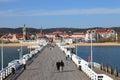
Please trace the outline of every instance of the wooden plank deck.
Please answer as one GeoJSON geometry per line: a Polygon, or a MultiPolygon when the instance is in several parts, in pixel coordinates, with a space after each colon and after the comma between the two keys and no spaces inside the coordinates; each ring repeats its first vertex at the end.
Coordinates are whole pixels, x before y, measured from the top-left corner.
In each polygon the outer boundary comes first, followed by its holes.
{"type": "Polygon", "coordinates": [[[56,45],[51,51],[49,47],[48,49],[47,47],[39,54],[37,58],[34,59],[32,63],[28,66],[27,65],[27,69],[16,79],[19,80],[90,80],[83,72],[78,70],[75,64],[71,61],[69,61],[65,60],[65,55],[56,45]],[[56,62],[59,61],[60,61],[63,60],[65,64],[64,71],[62,72],[57,71],[56,66],[56,62]]]}
{"type": "Polygon", "coordinates": [[[94,71],[99,74],[105,74],[112,78],[112,79],[116,80],[120,80],[120,79],[117,79],[120,77],[115,77],[115,76],[108,73],[99,69],[95,68],[93,68],[94,71]]]}

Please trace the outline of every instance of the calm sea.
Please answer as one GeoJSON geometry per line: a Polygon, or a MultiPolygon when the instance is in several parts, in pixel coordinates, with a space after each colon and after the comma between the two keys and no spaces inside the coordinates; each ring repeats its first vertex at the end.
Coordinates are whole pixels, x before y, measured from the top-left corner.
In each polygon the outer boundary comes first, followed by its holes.
{"type": "MultiPolygon", "coordinates": [[[[94,62],[103,63],[107,65],[114,67],[112,68],[117,68],[120,74],[120,61],[119,63],[120,59],[120,46],[93,46],[93,60],[94,62]]],[[[91,46],[83,46],[85,47],[79,46],[78,49],[78,56],[79,56],[84,59],[87,60],[87,57],[90,56],[91,53],[89,52],[91,52],[90,47],[91,46]]]]}
{"type": "MultiPolygon", "coordinates": [[[[10,61],[17,59],[19,59],[19,54],[18,49],[20,49],[20,47],[5,47],[3,48],[4,54],[4,67],[6,67],[10,61]]],[[[28,52],[28,51],[27,47],[23,47],[23,54],[29,53],[28,52]]],[[[0,71],[1,69],[1,46],[0,48],[0,71]]]]}

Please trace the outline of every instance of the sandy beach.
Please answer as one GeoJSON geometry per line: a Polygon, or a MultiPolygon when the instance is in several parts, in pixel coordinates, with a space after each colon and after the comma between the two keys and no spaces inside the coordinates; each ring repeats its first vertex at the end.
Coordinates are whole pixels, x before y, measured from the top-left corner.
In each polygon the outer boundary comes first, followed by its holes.
{"type": "MultiPolygon", "coordinates": [[[[3,44],[3,46],[12,46],[10,47],[14,46],[12,47],[17,46],[21,46],[21,44],[19,43],[5,43],[7,44],[3,44]]],[[[22,46],[37,46],[39,44],[35,43],[23,43],[22,46]]],[[[1,43],[0,45],[1,47],[1,43]]]]}
{"type": "MultiPolygon", "coordinates": [[[[120,43],[93,43],[93,46],[120,46],[120,43]]],[[[69,46],[90,46],[92,44],[90,43],[79,43],[75,44],[69,44],[69,46]]],[[[3,44],[3,46],[21,46],[21,44],[19,43],[6,43],[8,44],[3,44]]],[[[23,43],[22,46],[37,46],[39,44],[35,43],[23,43]]],[[[1,43],[0,45],[1,47],[1,43]]]]}
{"type": "MultiPolygon", "coordinates": [[[[120,46],[120,43],[114,43],[116,42],[112,43],[92,43],[93,46],[120,46]]],[[[69,46],[90,46],[92,44],[90,43],[79,43],[75,44],[69,44],[69,46]]]]}

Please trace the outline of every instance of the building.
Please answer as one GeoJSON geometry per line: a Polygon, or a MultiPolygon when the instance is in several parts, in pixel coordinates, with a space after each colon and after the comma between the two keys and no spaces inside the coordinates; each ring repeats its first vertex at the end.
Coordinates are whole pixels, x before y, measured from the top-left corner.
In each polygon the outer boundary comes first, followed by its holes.
{"type": "Polygon", "coordinates": [[[106,40],[110,39],[110,37],[113,41],[116,40],[116,34],[115,30],[111,29],[95,29],[91,30],[88,30],[86,33],[85,37],[85,41],[90,41],[92,38],[93,41],[106,40]]]}
{"type": "Polygon", "coordinates": [[[51,33],[46,34],[45,36],[48,37],[48,38],[53,40],[54,41],[62,41],[62,40],[66,34],[66,33],[61,32],[60,30],[57,30],[51,33]]]}
{"type": "Polygon", "coordinates": [[[85,37],[85,35],[82,31],[82,33],[78,32],[74,32],[71,36],[73,38],[77,38],[81,39],[85,37]]]}
{"type": "Polygon", "coordinates": [[[71,33],[71,34],[64,32],[66,31],[63,32],[59,30],[57,30],[52,33],[45,34],[47,35],[45,36],[54,40],[52,41],[59,41],[63,42],[63,41],[67,43],[73,43],[73,40],[77,40],[75,39],[79,40],[84,38],[85,36],[85,34],[83,33],[78,33],[80,32],[71,33]]]}
{"type": "Polygon", "coordinates": [[[23,40],[26,40],[26,30],[25,25],[24,23],[23,32],[23,40]]]}
{"type": "Polygon", "coordinates": [[[69,36],[65,36],[67,37],[64,37],[64,42],[67,44],[72,44],[73,43],[73,39],[69,36]]]}
{"type": "Polygon", "coordinates": [[[18,41],[23,39],[23,36],[22,36],[15,34],[9,34],[2,36],[2,37],[5,43],[6,41],[6,43],[9,42],[20,42],[18,41]]]}

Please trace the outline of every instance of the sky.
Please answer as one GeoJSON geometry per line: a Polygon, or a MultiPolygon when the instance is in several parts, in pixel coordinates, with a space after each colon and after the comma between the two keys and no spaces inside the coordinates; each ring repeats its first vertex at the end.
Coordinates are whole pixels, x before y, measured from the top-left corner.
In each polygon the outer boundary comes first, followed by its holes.
{"type": "Polygon", "coordinates": [[[75,28],[82,28],[101,27],[119,27],[120,25],[120,0],[0,0],[0,28],[6,27],[10,28],[14,28],[23,27],[24,24],[26,24],[26,27],[39,28],[43,27],[41,28],[58,28],[62,27],[75,28]]]}

